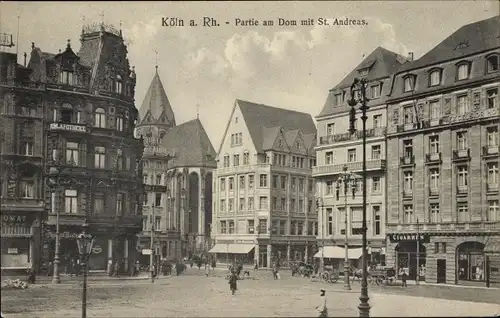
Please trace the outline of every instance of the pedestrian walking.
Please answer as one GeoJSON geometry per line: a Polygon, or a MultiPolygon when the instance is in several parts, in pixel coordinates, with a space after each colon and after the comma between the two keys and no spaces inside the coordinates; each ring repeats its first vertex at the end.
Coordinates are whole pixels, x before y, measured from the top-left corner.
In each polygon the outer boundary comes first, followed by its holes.
{"type": "Polygon", "coordinates": [[[255,259],[254,264],[254,270],[258,270],[258,263],[255,259]]]}
{"type": "Polygon", "coordinates": [[[236,290],[237,290],[237,277],[235,273],[231,273],[229,278],[229,282],[230,288],[232,295],[234,295],[236,290]]]}
{"type": "Polygon", "coordinates": [[[215,258],[212,259],[212,265],[211,263],[212,266],[213,271],[214,270],[216,266],[216,262],[215,258]]]}
{"type": "Polygon", "coordinates": [[[325,289],[321,289],[320,292],[320,296],[318,304],[316,307],[317,313],[318,313],[318,317],[328,317],[328,315],[326,303],[326,291],[325,289]]]}
{"type": "Polygon", "coordinates": [[[210,273],[210,266],[207,262],[205,265],[205,275],[208,277],[210,273]]]}
{"type": "Polygon", "coordinates": [[[112,260],[109,260],[107,266],[107,274],[109,277],[113,276],[113,267],[112,260]]]}
{"type": "Polygon", "coordinates": [[[52,276],[53,274],[53,264],[51,261],[48,263],[47,276],[52,276]]]}
{"type": "Polygon", "coordinates": [[[119,277],[119,274],[120,266],[118,261],[116,261],[114,265],[113,272],[113,276],[115,277],[119,277]]]}
{"type": "Polygon", "coordinates": [[[27,279],[30,284],[35,284],[36,279],[36,275],[34,267],[30,267],[27,271],[28,276],[27,279]]]}
{"type": "Polygon", "coordinates": [[[400,270],[400,273],[402,281],[402,287],[407,287],[407,280],[408,276],[406,272],[402,267],[400,270]]]}

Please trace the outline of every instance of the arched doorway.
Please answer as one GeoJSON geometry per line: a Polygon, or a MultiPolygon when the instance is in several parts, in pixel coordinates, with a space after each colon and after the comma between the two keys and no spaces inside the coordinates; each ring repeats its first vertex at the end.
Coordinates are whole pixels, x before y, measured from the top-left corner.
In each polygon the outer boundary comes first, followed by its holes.
{"type": "Polygon", "coordinates": [[[457,261],[456,271],[457,283],[461,281],[466,281],[485,282],[485,265],[484,248],[484,244],[477,242],[469,241],[471,242],[465,242],[459,245],[458,244],[456,255],[457,261]]]}
{"type": "Polygon", "coordinates": [[[418,272],[419,274],[419,279],[425,279],[426,255],[426,249],[424,244],[420,243],[419,247],[418,260],[418,271],[417,268],[417,242],[401,242],[395,247],[396,255],[396,271],[398,274],[402,268],[407,273],[410,280],[415,280],[418,272]]]}

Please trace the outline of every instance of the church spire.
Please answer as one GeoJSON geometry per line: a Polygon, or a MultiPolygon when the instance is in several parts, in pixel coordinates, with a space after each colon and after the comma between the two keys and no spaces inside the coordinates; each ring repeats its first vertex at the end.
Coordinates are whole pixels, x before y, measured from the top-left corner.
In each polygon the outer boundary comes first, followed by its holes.
{"type": "Polygon", "coordinates": [[[158,72],[158,53],[159,52],[155,51],[156,58],[155,67],[155,71],[157,75],[158,72]]]}

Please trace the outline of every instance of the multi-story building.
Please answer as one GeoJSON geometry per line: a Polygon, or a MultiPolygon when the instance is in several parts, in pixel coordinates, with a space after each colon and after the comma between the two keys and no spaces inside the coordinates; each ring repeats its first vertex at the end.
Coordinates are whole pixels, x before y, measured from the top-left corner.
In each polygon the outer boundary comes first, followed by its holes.
{"type": "Polygon", "coordinates": [[[83,27],[80,39],[81,44],[78,54],[73,51],[69,39],[65,50],[55,54],[43,52],[33,42],[30,60],[25,71],[30,73],[29,84],[43,89],[43,101],[26,105],[43,106],[44,129],[47,133],[41,152],[44,162],[44,196],[47,214],[46,219],[47,228],[44,234],[42,253],[45,261],[53,260],[55,250],[55,234],[57,222],[60,226],[60,257],[62,266],[79,256],[75,237],[81,232],[81,225],[87,222],[91,234],[95,236],[94,246],[89,265],[92,270],[104,270],[109,262],[120,262],[122,270],[127,271],[136,258],[136,234],[140,231],[142,222],[140,201],[143,192],[141,167],[136,164],[141,159],[143,148],[142,140],[133,137],[134,123],[138,114],[134,105],[135,71],[129,67],[126,48],[121,32],[108,25],[100,24],[83,27]]]}
{"type": "MultiPolygon", "coordinates": [[[[15,270],[24,271],[32,266],[39,267],[41,254],[40,226],[44,211],[43,190],[44,124],[45,90],[43,84],[30,82],[30,77],[32,70],[26,67],[26,53],[23,65],[18,64],[18,55],[10,52],[6,47],[4,52],[0,52],[0,189],[2,226],[1,227],[1,266],[2,272],[15,270]]],[[[0,45],[12,46],[12,43],[0,43],[0,45]]]]}
{"type": "Polygon", "coordinates": [[[174,114],[157,70],[139,110],[139,122],[137,126],[136,133],[144,138],[145,148],[142,163],[144,171],[143,181],[146,186],[146,195],[143,208],[144,219],[143,230],[140,235],[140,248],[149,248],[152,228],[154,239],[157,243],[155,254],[166,259],[172,259],[207,252],[210,247],[209,239],[212,209],[211,199],[212,195],[212,171],[215,167],[215,151],[201,122],[198,118],[176,126],[174,114]]]}
{"type": "MultiPolygon", "coordinates": [[[[366,92],[368,100],[367,141],[366,147],[367,155],[367,233],[369,250],[373,262],[384,263],[385,243],[386,182],[385,178],[386,160],[386,146],[385,142],[386,126],[386,106],[387,94],[390,90],[390,75],[407,60],[403,57],[379,46],[336,86],[330,90],[324,108],[317,117],[318,142],[316,146],[317,166],[313,168],[313,176],[316,180],[318,192],[317,196],[321,198],[323,204],[318,221],[320,225],[319,236],[320,246],[325,246],[322,256],[338,266],[342,271],[345,254],[344,246],[347,230],[347,239],[349,247],[348,256],[354,262],[361,257],[362,211],[363,196],[362,189],[362,139],[361,120],[357,120],[355,127],[357,131],[353,135],[349,131],[349,112],[351,108],[347,103],[351,96],[350,88],[355,77],[368,79],[366,92]],[[345,171],[355,178],[345,186],[341,176],[345,171]],[[347,191],[347,199],[344,195],[347,191]]],[[[354,91],[355,97],[359,99],[359,91],[354,91]]]]}
{"type": "Polygon", "coordinates": [[[316,250],[317,216],[314,199],[314,181],[311,177],[311,165],[314,165],[315,157],[314,147],[316,130],[313,120],[309,114],[262,105],[240,100],[236,100],[224,135],[219,148],[217,169],[214,174],[213,201],[215,214],[213,227],[216,243],[210,253],[217,253],[218,261],[225,262],[237,260],[250,264],[255,262],[261,267],[269,267],[274,260],[280,260],[281,266],[286,266],[290,260],[307,261],[316,250]]]}
{"type": "Polygon", "coordinates": [[[499,16],[463,26],[419,59],[405,65],[395,73],[388,101],[388,129],[387,152],[388,156],[387,195],[387,264],[407,270],[413,279],[418,274],[428,282],[453,283],[477,282],[483,285],[488,270],[492,281],[500,282],[498,270],[500,266],[499,250],[500,244],[499,185],[498,169],[499,165],[499,47],[500,18],[499,16]],[[497,253],[491,255],[489,262],[485,256],[488,251],[497,253]]]}

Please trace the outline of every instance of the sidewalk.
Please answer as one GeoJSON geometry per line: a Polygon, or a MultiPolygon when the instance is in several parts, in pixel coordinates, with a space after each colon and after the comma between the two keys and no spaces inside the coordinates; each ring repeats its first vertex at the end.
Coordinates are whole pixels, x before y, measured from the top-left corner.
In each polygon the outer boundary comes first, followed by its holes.
{"type": "MultiPolygon", "coordinates": [[[[110,277],[106,275],[103,275],[91,273],[87,277],[87,281],[118,281],[141,280],[146,280],[150,279],[149,273],[141,273],[137,276],[130,276],[126,275],[117,277],[110,277]]],[[[75,276],[70,276],[64,274],[60,276],[61,283],[70,283],[84,280],[83,279],[83,275],[75,276]]],[[[23,275],[19,276],[1,276],[2,287],[5,280],[13,280],[18,279],[22,281],[27,281],[27,275],[23,275]]],[[[47,284],[52,282],[52,276],[36,276],[36,284],[47,284]]],[[[159,275],[154,280],[170,278],[173,275],[167,276],[159,275]]]]}

